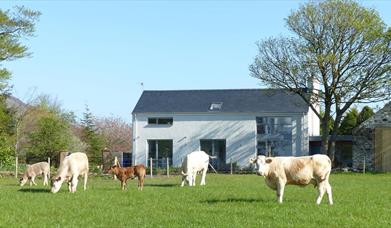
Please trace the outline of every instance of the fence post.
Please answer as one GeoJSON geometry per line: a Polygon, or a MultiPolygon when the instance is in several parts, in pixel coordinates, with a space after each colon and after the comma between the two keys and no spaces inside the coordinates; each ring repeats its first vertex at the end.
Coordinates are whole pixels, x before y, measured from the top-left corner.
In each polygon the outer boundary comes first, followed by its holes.
{"type": "Polygon", "coordinates": [[[169,177],[169,159],[167,156],[166,170],[167,168],[167,177],[169,177]]]}
{"type": "Polygon", "coordinates": [[[153,170],[152,172],[153,168],[153,160],[154,159],[150,158],[150,176],[152,179],[153,175],[153,170]]]}
{"type": "Polygon", "coordinates": [[[15,160],[15,176],[17,180],[18,177],[18,158],[16,155],[15,160]]]}
{"type": "Polygon", "coordinates": [[[50,179],[50,175],[51,163],[50,157],[48,157],[49,171],[48,175],[50,179]]]}
{"type": "MultiPolygon", "coordinates": [[[[119,164],[117,156],[115,156],[114,159],[114,165],[118,165],[119,164]]],[[[113,175],[113,179],[116,180],[117,180],[117,177],[114,173],[113,175]]]]}
{"type": "Polygon", "coordinates": [[[232,157],[230,160],[230,174],[232,175],[233,174],[233,170],[232,157]]]}

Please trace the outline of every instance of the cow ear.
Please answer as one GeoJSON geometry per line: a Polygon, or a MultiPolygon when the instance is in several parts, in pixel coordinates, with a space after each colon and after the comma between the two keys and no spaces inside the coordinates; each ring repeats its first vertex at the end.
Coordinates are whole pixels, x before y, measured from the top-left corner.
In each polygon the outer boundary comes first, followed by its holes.
{"type": "Polygon", "coordinates": [[[252,164],[256,162],[257,159],[251,158],[250,159],[250,163],[252,163],[252,164]]]}
{"type": "Polygon", "coordinates": [[[267,158],[266,160],[266,164],[267,162],[268,164],[272,162],[274,160],[271,158],[267,158]]]}

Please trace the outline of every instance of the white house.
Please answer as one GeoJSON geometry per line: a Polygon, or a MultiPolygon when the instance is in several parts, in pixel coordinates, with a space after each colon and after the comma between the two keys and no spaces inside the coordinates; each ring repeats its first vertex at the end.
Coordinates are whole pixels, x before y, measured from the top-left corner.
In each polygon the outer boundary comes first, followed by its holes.
{"type": "Polygon", "coordinates": [[[249,159],[257,154],[263,154],[291,156],[307,155],[309,151],[309,136],[319,135],[319,120],[300,96],[281,89],[232,89],[228,90],[188,90],[166,91],[144,91],[133,111],[133,164],[140,163],[148,165],[148,158],[161,159],[169,157],[173,166],[180,166],[185,155],[196,150],[203,150],[210,154],[218,157],[215,162],[216,167],[222,168],[228,163],[233,162],[242,167],[248,166],[249,159]]]}

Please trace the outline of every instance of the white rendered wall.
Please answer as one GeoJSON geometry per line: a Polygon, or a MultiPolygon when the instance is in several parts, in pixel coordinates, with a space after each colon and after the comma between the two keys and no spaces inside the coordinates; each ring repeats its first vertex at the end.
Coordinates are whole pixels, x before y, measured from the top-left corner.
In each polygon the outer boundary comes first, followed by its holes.
{"type": "MultiPolygon", "coordinates": [[[[249,159],[256,155],[256,116],[277,116],[279,115],[267,114],[258,115],[250,114],[238,114],[212,113],[210,114],[177,114],[173,115],[165,114],[133,114],[133,164],[138,164],[140,163],[147,164],[148,150],[148,144],[147,140],[173,140],[173,166],[180,166],[183,157],[190,152],[200,149],[200,139],[226,139],[226,160],[227,164],[231,160],[241,167],[245,167],[249,165],[249,159]],[[173,117],[173,125],[148,125],[148,117],[173,117]]],[[[292,154],[286,154],[288,157],[292,155],[297,156],[308,154],[308,142],[303,142],[302,137],[308,134],[308,126],[302,126],[305,122],[303,115],[288,115],[293,117],[297,126],[294,131],[293,140],[293,150],[292,154]]]]}

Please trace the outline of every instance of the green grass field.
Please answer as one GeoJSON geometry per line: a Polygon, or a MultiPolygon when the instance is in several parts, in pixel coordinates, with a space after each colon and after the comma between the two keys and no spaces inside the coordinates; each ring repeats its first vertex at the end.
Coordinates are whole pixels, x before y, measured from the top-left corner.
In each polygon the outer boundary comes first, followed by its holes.
{"type": "Polygon", "coordinates": [[[70,227],[80,226],[93,227],[123,227],[127,226],[156,227],[230,227],[291,226],[303,227],[316,226],[381,227],[391,227],[391,174],[331,174],[331,183],[334,195],[334,206],[328,206],[326,194],[320,207],[315,204],[317,192],[312,186],[305,187],[287,186],[283,204],[277,204],[274,191],[266,187],[263,178],[255,175],[219,175],[207,174],[207,186],[185,187],[179,187],[180,177],[173,177],[147,178],[145,187],[143,191],[137,191],[137,180],[128,182],[128,190],[124,191],[120,190],[120,182],[106,177],[90,177],[87,191],[82,190],[81,180],[75,194],[68,193],[66,185],[56,194],[49,193],[49,188],[43,187],[41,178],[37,181],[38,186],[29,186],[19,187],[15,178],[9,177],[0,178],[0,227],[14,226],[43,227],[63,226],[70,227]]]}

